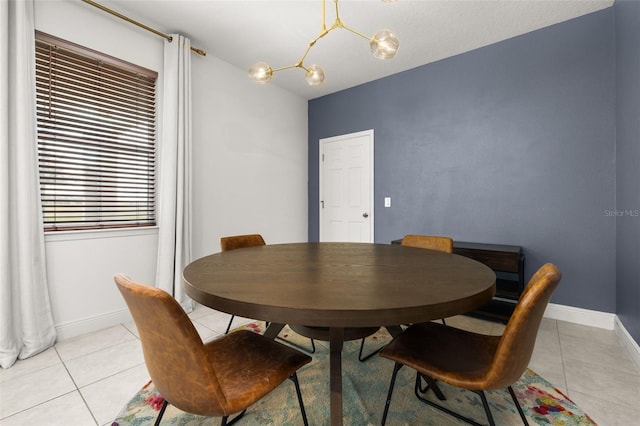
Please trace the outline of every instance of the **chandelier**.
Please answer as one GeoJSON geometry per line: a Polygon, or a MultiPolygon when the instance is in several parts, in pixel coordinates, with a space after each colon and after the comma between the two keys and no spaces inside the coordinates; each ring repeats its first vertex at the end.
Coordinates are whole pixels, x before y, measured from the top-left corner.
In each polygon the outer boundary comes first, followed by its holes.
{"type": "MultiPolygon", "coordinates": [[[[250,67],[248,72],[249,76],[253,81],[263,84],[270,82],[273,78],[273,73],[292,68],[299,68],[306,72],[306,80],[309,85],[314,86],[322,84],[325,78],[324,70],[318,65],[314,64],[306,66],[304,62],[311,49],[317,41],[324,37],[335,29],[341,28],[346,30],[369,41],[371,52],[374,57],[381,59],[390,59],[394,57],[399,47],[399,41],[392,31],[385,29],[379,31],[370,37],[346,25],[340,18],[339,11],[338,0],[333,0],[335,7],[335,20],[331,26],[327,28],[325,19],[326,13],[325,4],[325,0],[322,0],[322,25],[321,30],[317,37],[310,41],[302,57],[294,64],[278,68],[272,68],[267,64],[263,62],[257,62],[250,67]]],[[[395,0],[383,0],[382,1],[389,2],[395,0]]]]}

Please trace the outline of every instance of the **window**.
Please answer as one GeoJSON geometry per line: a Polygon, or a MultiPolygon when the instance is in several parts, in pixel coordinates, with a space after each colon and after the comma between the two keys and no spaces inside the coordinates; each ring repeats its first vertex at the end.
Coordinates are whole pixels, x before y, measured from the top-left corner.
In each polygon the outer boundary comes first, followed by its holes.
{"type": "Polygon", "coordinates": [[[45,231],[52,231],[151,226],[155,225],[155,165],[156,161],[155,124],[155,88],[157,73],[44,34],[36,32],[36,79],[38,151],[41,193],[45,231]]]}

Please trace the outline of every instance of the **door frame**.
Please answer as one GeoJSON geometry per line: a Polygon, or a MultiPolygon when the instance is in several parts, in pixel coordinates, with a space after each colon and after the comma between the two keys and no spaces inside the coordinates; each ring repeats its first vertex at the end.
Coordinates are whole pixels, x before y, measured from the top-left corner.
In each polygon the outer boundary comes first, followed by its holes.
{"type": "Polygon", "coordinates": [[[322,243],[322,236],[323,208],[322,204],[324,187],[323,164],[323,153],[324,143],[334,142],[364,136],[369,136],[369,178],[368,176],[370,189],[369,198],[369,226],[370,244],[375,242],[374,230],[375,228],[375,208],[374,167],[374,129],[370,129],[362,131],[339,135],[331,137],[319,139],[318,147],[319,151],[318,162],[319,160],[319,181],[318,204],[318,231],[318,240],[322,243]]]}

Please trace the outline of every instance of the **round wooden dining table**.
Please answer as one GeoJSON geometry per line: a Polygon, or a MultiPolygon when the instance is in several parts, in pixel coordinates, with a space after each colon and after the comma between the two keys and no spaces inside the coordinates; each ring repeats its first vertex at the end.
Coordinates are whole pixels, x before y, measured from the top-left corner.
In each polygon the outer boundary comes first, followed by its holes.
{"type": "Polygon", "coordinates": [[[396,245],[357,243],[291,243],[245,248],[218,253],[195,260],[183,270],[183,279],[186,293],[197,302],[214,309],[239,316],[270,322],[264,336],[275,339],[285,324],[316,330],[325,330],[330,346],[330,425],[341,425],[343,420],[342,405],[342,346],[345,339],[358,338],[357,329],[385,327],[393,337],[401,332],[400,324],[419,323],[469,312],[488,302],[495,293],[495,273],[488,267],[467,257],[430,250],[396,245]]]}

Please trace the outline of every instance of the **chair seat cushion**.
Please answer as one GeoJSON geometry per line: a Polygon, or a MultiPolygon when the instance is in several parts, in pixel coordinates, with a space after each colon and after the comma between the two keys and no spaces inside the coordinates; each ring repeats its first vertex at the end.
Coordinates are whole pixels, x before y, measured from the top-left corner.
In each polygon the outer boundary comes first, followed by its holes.
{"type": "Polygon", "coordinates": [[[479,334],[447,326],[434,322],[411,325],[380,352],[380,356],[390,359],[410,367],[425,375],[455,386],[472,390],[487,389],[486,374],[493,359],[500,336],[491,336],[479,334]]]}
{"type": "Polygon", "coordinates": [[[264,396],[302,367],[313,359],[307,355],[255,333],[245,330],[230,333],[204,345],[215,372],[222,390],[227,400],[229,412],[236,412],[252,404],[264,396]],[[254,376],[260,376],[264,379],[256,383],[254,376]]]}

